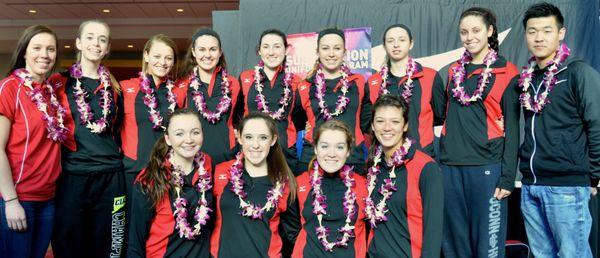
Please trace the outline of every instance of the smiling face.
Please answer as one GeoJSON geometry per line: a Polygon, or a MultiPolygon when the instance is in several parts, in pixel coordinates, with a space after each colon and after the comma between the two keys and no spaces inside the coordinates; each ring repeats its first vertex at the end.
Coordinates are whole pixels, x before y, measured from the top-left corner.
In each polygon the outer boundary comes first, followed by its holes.
{"type": "Polygon", "coordinates": [[[200,69],[208,73],[212,73],[212,72],[216,67],[221,57],[222,53],[218,39],[216,37],[209,35],[204,35],[199,37],[195,40],[193,49],[192,54],[196,61],[200,69]]]}
{"type": "Polygon", "coordinates": [[[264,63],[266,67],[272,70],[276,70],[278,66],[282,64],[285,58],[286,52],[286,48],[285,44],[283,40],[279,35],[275,34],[267,34],[262,37],[258,53],[261,59],[264,63]]]}
{"type": "Polygon", "coordinates": [[[407,31],[400,27],[395,27],[388,30],[385,36],[384,46],[386,53],[388,57],[391,61],[399,61],[403,60],[409,56],[409,52],[413,47],[413,43],[407,31]]]}
{"type": "Polygon", "coordinates": [[[320,136],[319,140],[314,148],[315,154],[320,167],[327,173],[334,173],[340,170],[344,165],[350,154],[350,146],[348,146],[346,135],[343,131],[337,130],[332,130],[328,129],[323,131],[320,136]]]}
{"type": "Polygon", "coordinates": [[[25,61],[25,68],[32,76],[34,78],[41,81],[41,80],[45,79],[46,74],[52,69],[55,63],[57,55],[57,51],[56,40],[53,35],[46,33],[39,33],[32,37],[27,46],[24,57],[25,61]]]}
{"type": "Polygon", "coordinates": [[[146,62],[147,71],[146,72],[154,77],[161,78],[166,77],[174,66],[175,53],[174,53],[173,49],[164,43],[159,41],[154,41],[149,51],[144,52],[144,62],[146,62]]]}
{"type": "Polygon", "coordinates": [[[470,15],[463,18],[460,22],[460,38],[463,45],[466,49],[468,51],[475,57],[487,54],[488,50],[488,37],[491,37],[493,33],[493,26],[486,26],[483,17],[475,15],[470,15]]]}
{"type": "Polygon", "coordinates": [[[185,160],[189,162],[193,160],[195,155],[201,148],[203,141],[203,135],[200,122],[197,116],[193,114],[182,114],[174,116],[170,119],[166,134],[164,135],[166,142],[173,150],[175,160],[185,160]]]}
{"type": "Polygon", "coordinates": [[[554,58],[555,53],[564,37],[567,30],[563,27],[559,29],[557,19],[553,16],[549,16],[547,17],[532,18],[526,21],[526,27],[525,31],[527,44],[529,50],[535,57],[537,61],[541,66],[545,66],[548,62],[554,58]]]}
{"type": "Polygon", "coordinates": [[[335,34],[327,34],[320,39],[318,43],[318,57],[320,62],[323,66],[323,69],[327,72],[331,74],[337,73],[339,71],[344,60],[345,49],[344,40],[339,35],[335,34]]]}
{"type": "Polygon", "coordinates": [[[266,122],[260,118],[253,118],[253,119],[246,120],[241,133],[237,133],[238,143],[241,145],[245,161],[256,167],[266,165],[266,160],[270,151],[270,149],[277,141],[276,135],[273,135],[266,122]]]}
{"type": "Polygon", "coordinates": [[[103,24],[95,22],[90,22],[85,25],[81,30],[80,35],[76,40],[76,45],[77,49],[81,52],[81,57],[82,61],[89,61],[93,63],[98,63],[108,54],[110,45],[109,40],[109,29],[103,24]]]}
{"type": "Polygon", "coordinates": [[[404,121],[403,112],[401,109],[393,106],[382,106],[375,111],[372,125],[372,129],[377,139],[385,152],[394,151],[402,146],[406,133],[408,129],[408,125],[407,121],[404,121]]]}

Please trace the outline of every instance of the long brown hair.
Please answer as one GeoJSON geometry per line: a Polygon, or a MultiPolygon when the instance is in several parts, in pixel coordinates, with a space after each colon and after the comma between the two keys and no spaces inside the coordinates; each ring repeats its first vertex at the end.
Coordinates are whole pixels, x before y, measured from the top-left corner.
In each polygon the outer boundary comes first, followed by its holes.
{"type": "MultiPolygon", "coordinates": [[[[376,112],[380,109],[384,107],[393,107],[398,109],[402,112],[402,116],[405,124],[408,123],[408,104],[403,98],[396,95],[388,94],[380,96],[378,100],[373,104],[372,110],[371,121],[371,125],[375,124],[374,123],[375,117],[376,112]]],[[[367,168],[373,165],[373,159],[375,154],[375,149],[380,143],[376,137],[374,132],[372,129],[370,133],[372,139],[372,143],[369,149],[369,153],[368,158],[366,164],[367,168]]],[[[408,131],[403,134],[403,138],[402,141],[404,141],[408,135],[408,131]]]]}
{"type": "MultiPolygon", "coordinates": [[[[178,64],[178,60],[177,58],[178,52],[176,43],[169,37],[163,34],[156,34],[147,41],[144,46],[143,53],[149,54],[149,52],[153,45],[158,42],[163,43],[172,49],[173,52],[174,62],[173,66],[169,73],[169,74],[174,80],[177,75],[178,64]]],[[[147,73],[148,64],[144,59],[142,62],[142,72],[147,73]]]]}
{"type": "MultiPolygon", "coordinates": [[[[279,143],[277,141],[270,149],[266,159],[268,172],[268,176],[272,183],[288,181],[290,197],[290,202],[294,201],[296,197],[296,189],[297,185],[293,174],[287,163],[284,155],[279,143]]],[[[244,117],[238,125],[237,131],[241,135],[247,122],[255,119],[264,121],[267,126],[272,137],[276,137],[279,140],[277,128],[275,121],[268,115],[262,112],[254,111],[244,117]]]]}
{"type": "MultiPolygon", "coordinates": [[[[173,187],[170,177],[170,173],[166,173],[165,161],[170,150],[170,148],[167,144],[164,136],[156,141],[151,153],[149,161],[144,173],[140,175],[139,180],[143,193],[147,195],[153,208],[161,201],[167,191],[173,187]]],[[[199,113],[195,112],[190,109],[185,108],[175,110],[165,121],[164,127],[168,128],[173,118],[178,116],[189,115],[195,117],[200,124],[200,118],[199,113]]],[[[164,133],[168,135],[168,129],[164,133]]]]}
{"type": "MultiPolygon", "coordinates": [[[[340,131],[344,133],[346,137],[346,143],[350,151],[352,147],[354,141],[354,137],[348,125],[340,120],[334,119],[325,122],[318,127],[315,132],[314,142],[314,146],[317,146],[323,132],[330,130],[335,131],[340,131]]],[[[311,170],[313,166],[316,159],[316,153],[309,163],[308,169],[311,170]]]]}
{"type": "MultiPolygon", "coordinates": [[[[94,23],[99,24],[105,27],[109,33],[108,38],[110,43],[110,29],[107,23],[103,21],[97,19],[93,19],[91,20],[87,20],[81,23],[78,30],[78,34],[77,39],[81,40],[83,30],[84,30],[87,25],[94,23]]],[[[121,89],[120,85],[113,75],[108,71],[111,83],[113,89],[113,93],[117,95],[120,95],[121,91],[121,89]]],[[[81,62],[81,51],[77,51],[76,54],[76,58],[77,62],[81,62]]],[[[109,55],[107,55],[103,58],[105,58],[109,55]]]]}
{"type": "MultiPolygon", "coordinates": [[[[183,78],[189,75],[198,64],[197,64],[196,60],[193,55],[193,52],[195,48],[195,43],[198,38],[206,35],[211,36],[217,39],[219,48],[221,52],[221,55],[217,64],[217,68],[218,67],[226,68],[227,65],[225,56],[223,52],[222,45],[220,37],[217,32],[209,28],[199,28],[194,34],[191,39],[185,56],[184,57],[182,67],[179,71],[178,78],[183,78]]],[[[224,80],[227,78],[223,78],[224,80]]]]}
{"type": "Polygon", "coordinates": [[[59,49],[58,44],[57,37],[54,31],[48,27],[44,25],[34,25],[25,29],[21,35],[18,41],[17,46],[13,53],[9,62],[9,69],[7,75],[9,77],[14,70],[26,67],[26,62],[24,57],[26,53],[27,48],[32,38],[37,35],[43,33],[47,33],[53,36],[56,44],[56,56],[55,63],[51,70],[46,74],[46,78],[47,77],[52,74],[56,71],[56,67],[59,62],[58,60],[59,56],[59,49]]]}

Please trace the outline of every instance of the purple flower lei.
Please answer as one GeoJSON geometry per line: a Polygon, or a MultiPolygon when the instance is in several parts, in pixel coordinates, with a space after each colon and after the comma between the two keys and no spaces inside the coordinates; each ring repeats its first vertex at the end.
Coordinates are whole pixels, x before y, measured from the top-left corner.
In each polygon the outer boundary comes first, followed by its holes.
{"type": "MultiPolygon", "coordinates": [[[[283,82],[284,89],[283,90],[283,95],[279,102],[280,107],[276,112],[269,111],[268,102],[262,92],[263,87],[262,82],[262,76],[260,72],[261,69],[264,69],[264,62],[261,60],[255,68],[254,71],[254,76],[255,88],[257,91],[256,100],[258,107],[258,109],[267,114],[275,120],[281,120],[285,117],[283,115],[286,108],[290,101],[291,91],[290,87],[292,79],[292,73],[285,72],[283,82]]],[[[285,66],[283,70],[285,71],[285,66]]]]}
{"type": "Polygon", "coordinates": [[[204,169],[205,155],[199,151],[194,158],[194,163],[199,175],[196,189],[200,194],[198,205],[195,210],[194,218],[197,222],[192,229],[187,219],[188,213],[186,208],[188,200],[180,196],[181,189],[183,188],[184,182],[184,173],[181,167],[173,164],[173,151],[171,150],[168,159],[171,165],[172,177],[171,179],[175,189],[177,196],[173,204],[175,208],[174,215],[176,222],[175,228],[179,231],[180,238],[193,239],[201,233],[200,231],[202,226],[206,225],[210,217],[209,214],[212,210],[209,206],[206,197],[206,192],[212,188],[210,173],[204,169]]]}
{"type": "Polygon", "coordinates": [[[534,69],[536,62],[535,56],[531,56],[528,62],[529,66],[530,67],[524,66],[519,79],[519,86],[523,88],[522,92],[519,99],[520,99],[521,104],[525,109],[539,114],[545,106],[549,103],[548,96],[555,86],[557,79],[555,76],[558,71],[558,69],[570,55],[570,50],[564,42],[559,47],[553,60],[552,60],[547,64],[548,68],[544,75],[543,83],[545,87],[545,91],[532,97],[528,91],[529,87],[530,87],[534,69]]]}
{"type": "MultiPolygon", "coordinates": [[[[408,57],[408,61],[406,67],[406,76],[407,78],[403,86],[403,91],[401,95],[407,103],[409,103],[412,95],[413,81],[412,77],[417,70],[417,65],[412,57],[408,57]]],[[[380,72],[382,78],[382,82],[380,90],[380,95],[390,94],[390,91],[388,89],[390,82],[387,80],[389,75],[389,69],[387,66],[383,66],[380,72]]]]}
{"type": "Polygon", "coordinates": [[[334,117],[342,114],[345,110],[350,101],[350,100],[346,95],[348,91],[349,87],[349,83],[347,77],[351,74],[349,69],[344,63],[341,67],[342,80],[342,84],[341,89],[342,95],[338,96],[336,107],[333,113],[330,112],[325,102],[324,97],[326,90],[326,85],[323,72],[322,71],[322,64],[319,64],[315,79],[316,86],[315,91],[315,97],[317,98],[319,107],[324,120],[327,121],[334,117]]]}
{"type": "Polygon", "coordinates": [[[54,91],[60,86],[55,86],[46,81],[42,84],[50,99],[48,103],[44,97],[43,90],[32,87],[33,81],[30,74],[25,68],[14,70],[13,74],[18,77],[21,83],[31,90],[27,92],[28,96],[42,114],[42,120],[46,123],[47,137],[49,139],[56,142],[62,142],[66,139],[68,131],[64,124],[64,118],[66,113],[66,109],[60,105],[60,104],[54,91]],[[50,114],[48,107],[50,107],[55,111],[56,115],[55,117],[50,114]]]}
{"type": "Polygon", "coordinates": [[[228,78],[228,74],[226,69],[222,67],[221,73],[222,81],[220,85],[221,87],[221,91],[223,96],[218,103],[215,111],[208,110],[204,95],[199,89],[200,83],[200,79],[196,71],[194,71],[191,77],[191,81],[190,85],[193,89],[192,93],[192,97],[195,104],[200,114],[207,120],[211,123],[215,124],[220,120],[222,115],[228,111],[231,105],[232,101],[231,96],[229,96],[230,90],[230,84],[228,78]]]}
{"type": "Polygon", "coordinates": [[[319,241],[327,252],[333,252],[334,247],[341,247],[346,248],[350,239],[355,237],[354,231],[354,225],[350,225],[357,211],[355,206],[356,194],[351,190],[355,185],[355,181],[353,177],[354,172],[352,171],[353,167],[345,165],[341,170],[340,174],[344,184],[347,188],[343,198],[344,211],[346,216],[345,225],[337,230],[337,231],[343,235],[334,242],[329,242],[327,239],[330,233],[330,229],[322,224],[322,216],[326,214],[327,204],[326,202],[327,198],[323,193],[321,187],[322,181],[322,177],[319,172],[319,166],[318,161],[315,160],[310,182],[314,199],[312,203],[313,212],[317,217],[319,225],[316,229],[316,234],[319,241]]]}
{"type": "Polygon", "coordinates": [[[231,186],[230,190],[239,197],[241,211],[240,215],[256,220],[257,219],[262,219],[264,214],[272,209],[277,209],[278,203],[280,199],[284,194],[283,190],[286,183],[278,181],[275,186],[268,190],[267,195],[267,201],[263,207],[257,204],[253,204],[243,199],[247,198],[247,194],[244,190],[244,180],[242,179],[243,171],[243,165],[242,163],[243,155],[241,151],[236,155],[236,159],[235,161],[230,169],[230,180],[231,186]]]}
{"type": "MultiPolygon", "coordinates": [[[[162,128],[164,131],[165,129],[163,125],[162,127],[163,119],[158,108],[158,101],[154,94],[154,90],[150,86],[150,81],[144,73],[140,72],[139,75],[141,80],[140,85],[140,90],[145,94],[143,99],[144,103],[149,109],[149,119],[153,125],[153,129],[162,128]]],[[[174,112],[176,105],[176,96],[172,90],[174,84],[171,78],[167,78],[166,87],[168,90],[166,98],[169,104],[168,109],[170,114],[174,112]]]]}
{"type": "Polygon", "coordinates": [[[112,98],[112,94],[110,88],[111,86],[110,77],[107,69],[103,65],[99,65],[98,72],[100,76],[100,80],[103,87],[99,90],[102,96],[99,101],[99,104],[102,110],[102,117],[93,122],[94,115],[90,106],[86,101],[86,98],[88,94],[83,88],[80,80],[82,76],[81,67],[79,63],[75,63],[69,68],[70,76],[76,79],[76,83],[73,87],[76,106],[80,116],[81,124],[85,124],[88,129],[93,133],[99,134],[105,131],[108,125],[108,116],[110,113],[112,98]]]}
{"type": "Polygon", "coordinates": [[[386,206],[386,201],[391,199],[393,193],[397,191],[395,184],[396,175],[394,171],[396,167],[400,166],[405,163],[405,158],[412,144],[411,140],[407,138],[401,147],[392,154],[392,169],[389,174],[389,178],[386,178],[378,191],[383,197],[376,205],[371,196],[373,191],[375,188],[377,179],[377,175],[381,172],[378,165],[382,159],[382,146],[377,146],[373,160],[373,165],[369,168],[367,176],[368,188],[368,195],[365,201],[365,217],[373,228],[377,228],[377,223],[383,222],[388,220],[386,214],[389,210],[386,206]]]}
{"type": "Polygon", "coordinates": [[[489,79],[491,75],[492,70],[491,65],[497,60],[498,56],[497,52],[493,49],[489,48],[489,51],[482,62],[486,65],[478,80],[478,84],[472,96],[469,95],[461,85],[465,81],[466,77],[466,71],[465,66],[472,61],[473,57],[472,57],[471,53],[466,50],[458,61],[458,65],[452,68],[453,72],[453,82],[455,86],[452,90],[454,98],[464,106],[469,106],[473,102],[479,100],[485,90],[486,85],[489,83],[489,79]]]}

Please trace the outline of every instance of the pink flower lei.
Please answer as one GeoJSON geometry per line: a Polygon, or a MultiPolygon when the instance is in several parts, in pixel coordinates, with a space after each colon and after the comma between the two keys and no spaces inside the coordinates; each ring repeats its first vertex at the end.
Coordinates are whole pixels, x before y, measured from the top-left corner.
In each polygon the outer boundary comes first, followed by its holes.
{"type": "Polygon", "coordinates": [[[209,206],[206,197],[206,192],[212,188],[210,173],[204,169],[205,155],[200,152],[198,152],[194,158],[194,165],[197,170],[199,175],[196,190],[200,195],[198,201],[198,205],[195,210],[194,218],[197,222],[192,229],[187,219],[188,214],[186,206],[187,206],[188,200],[180,196],[181,189],[183,188],[185,174],[182,170],[182,167],[174,165],[173,158],[173,151],[171,150],[168,159],[171,165],[172,177],[171,179],[177,196],[173,204],[175,208],[174,215],[176,222],[175,228],[179,231],[180,238],[193,239],[200,234],[201,227],[205,225],[210,218],[209,213],[213,211],[209,206]]]}
{"type": "Polygon", "coordinates": [[[324,99],[324,96],[327,88],[322,70],[322,64],[319,64],[316,74],[315,79],[316,87],[316,91],[315,96],[318,101],[319,108],[324,120],[327,121],[334,117],[342,114],[345,110],[350,101],[350,100],[346,95],[348,91],[349,87],[349,83],[347,77],[351,74],[349,68],[344,64],[342,65],[341,70],[342,77],[341,81],[342,85],[340,91],[343,93],[338,98],[334,112],[331,114],[324,99]]]}
{"type": "Polygon", "coordinates": [[[353,177],[354,172],[352,170],[353,168],[347,165],[342,168],[340,174],[344,184],[347,188],[343,198],[344,211],[346,216],[345,225],[337,230],[339,232],[343,235],[334,242],[329,242],[327,239],[331,230],[322,224],[322,217],[326,214],[327,204],[326,202],[327,198],[324,194],[321,188],[322,181],[322,177],[319,172],[319,166],[318,161],[315,160],[310,182],[314,199],[312,203],[313,212],[317,217],[319,225],[316,229],[316,236],[326,251],[333,252],[334,247],[341,247],[346,248],[350,239],[355,237],[354,230],[355,225],[351,225],[352,220],[357,211],[355,203],[356,199],[356,194],[351,190],[355,185],[355,181],[353,177]]]}
{"type": "Polygon", "coordinates": [[[191,81],[190,85],[193,89],[192,93],[192,97],[197,109],[202,116],[211,123],[215,124],[220,120],[222,115],[228,111],[231,105],[232,101],[230,94],[230,84],[228,78],[228,74],[226,69],[222,67],[221,74],[222,80],[220,84],[221,90],[223,96],[218,103],[215,111],[208,110],[204,95],[199,89],[200,83],[200,79],[195,68],[191,77],[191,81]]]}
{"type": "Polygon", "coordinates": [[[472,96],[469,95],[461,85],[465,81],[466,77],[466,71],[465,66],[472,61],[473,57],[472,57],[471,53],[466,50],[465,51],[458,62],[458,65],[452,68],[453,70],[453,82],[455,86],[452,90],[454,98],[464,106],[469,106],[471,103],[481,99],[486,86],[489,82],[492,70],[491,65],[497,60],[498,56],[497,52],[493,49],[489,47],[489,52],[485,57],[483,61],[485,67],[483,71],[478,80],[478,84],[472,96]]]}
{"type": "Polygon", "coordinates": [[[64,118],[67,110],[59,104],[55,91],[59,86],[54,86],[47,82],[42,83],[49,97],[49,103],[47,102],[42,89],[36,88],[33,87],[33,81],[29,72],[25,68],[14,70],[13,74],[18,77],[22,85],[30,89],[27,93],[28,96],[42,114],[42,120],[46,123],[47,137],[49,139],[56,142],[63,142],[67,136],[68,130],[64,124],[64,118]],[[47,108],[50,107],[56,112],[56,117],[52,116],[47,108]]]}
{"type": "Polygon", "coordinates": [[[267,195],[267,201],[263,207],[259,205],[251,203],[245,200],[247,194],[244,190],[244,180],[242,179],[243,171],[243,165],[242,163],[243,155],[241,151],[236,155],[236,159],[230,169],[230,180],[231,186],[230,190],[239,198],[241,211],[240,215],[256,220],[257,219],[262,219],[264,214],[272,209],[276,209],[278,205],[279,199],[283,196],[284,192],[285,182],[276,182],[275,186],[268,190],[267,195]]]}
{"type": "MultiPolygon", "coordinates": [[[[153,125],[153,129],[162,128],[164,131],[165,129],[163,125],[162,127],[163,119],[158,108],[158,101],[154,94],[154,90],[150,86],[151,83],[149,78],[142,71],[139,74],[141,80],[140,85],[140,90],[145,94],[143,99],[144,103],[149,109],[149,119],[153,125]]],[[[167,78],[166,87],[168,90],[166,98],[169,104],[168,106],[169,114],[173,113],[175,109],[176,105],[176,96],[172,90],[174,86],[174,84],[171,78],[167,78]]]]}
{"type": "Polygon", "coordinates": [[[529,87],[530,87],[534,69],[536,62],[535,56],[531,56],[528,62],[529,66],[530,67],[524,66],[519,79],[519,86],[523,88],[522,93],[519,98],[522,105],[525,109],[539,114],[545,106],[549,103],[548,96],[555,86],[557,79],[555,76],[558,71],[558,69],[570,55],[570,50],[564,42],[559,47],[553,60],[552,60],[547,64],[548,68],[544,75],[543,83],[546,89],[543,92],[532,97],[528,91],[529,87]]]}
{"type": "Polygon", "coordinates": [[[386,201],[391,199],[393,193],[397,191],[395,184],[395,180],[396,176],[395,172],[395,168],[400,166],[405,163],[405,158],[412,144],[411,140],[407,138],[401,147],[392,154],[392,169],[389,173],[389,178],[386,178],[378,191],[383,197],[376,205],[371,196],[377,182],[377,175],[381,172],[378,164],[383,160],[381,158],[383,151],[381,146],[377,146],[373,160],[373,165],[369,168],[367,176],[368,188],[368,196],[365,200],[366,207],[365,208],[365,214],[366,220],[368,220],[373,228],[377,228],[377,223],[383,222],[388,220],[386,214],[389,210],[386,206],[386,201]]]}
{"type": "MultiPolygon", "coordinates": [[[[292,73],[285,72],[283,82],[284,89],[283,90],[283,95],[279,102],[280,107],[276,112],[269,111],[268,102],[265,97],[262,93],[263,85],[261,81],[263,80],[260,70],[264,68],[264,62],[261,60],[255,68],[254,71],[254,80],[255,88],[257,91],[256,100],[258,107],[258,109],[267,114],[272,118],[276,120],[282,120],[284,117],[285,110],[289,103],[291,95],[291,91],[290,87],[292,79],[292,73]]],[[[285,70],[285,66],[283,70],[285,70]]]]}
{"type": "Polygon", "coordinates": [[[77,109],[80,114],[81,124],[85,124],[88,129],[93,133],[99,134],[105,131],[108,125],[108,118],[107,118],[111,111],[110,111],[112,99],[112,94],[110,89],[111,85],[110,76],[108,70],[102,65],[99,66],[98,71],[100,78],[101,85],[104,86],[100,89],[101,97],[99,103],[101,109],[102,117],[93,122],[94,115],[88,102],[85,101],[88,94],[84,89],[81,84],[82,71],[79,63],[75,63],[69,68],[70,76],[76,79],[76,84],[73,86],[74,92],[73,92],[77,109]]]}
{"type": "MultiPolygon", "coordinates": [[[[413,81],[412,77],[417,70],[417,64],[412,57],[408,57],[408,61],[406,67],[406,80],[403,86],[403,91],[401,95],[407,103],[409,103],[412,95],[413,81]]],[[[380,95],[390,94],[388,87],[390,83],[388,80],[389,73],[389,69],[387,66],[383,66],[380,72],[382,78],[382,82],[380,90],[380,95]]]]}

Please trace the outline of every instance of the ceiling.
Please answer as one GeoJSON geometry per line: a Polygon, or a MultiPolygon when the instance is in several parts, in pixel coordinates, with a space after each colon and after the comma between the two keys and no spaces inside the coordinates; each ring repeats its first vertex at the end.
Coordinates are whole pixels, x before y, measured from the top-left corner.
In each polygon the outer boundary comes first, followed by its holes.
{"type": "Polygon", "coordinates": [[[239,0],[190,0],[186,1],[164,0],[134,0],[112,1],[86,0],[27,0],[23,1],[3,0],[0,3],[0,53],[11,53],[23,29],[33,24],[44,24],[50,26],[57,34],[59,38],[59,46],[66,52],[72,52],[78,27],[82,21],[90,19],[100,19],[105,21],[111,26],[111,48],[113,52],[139,52],[148,38],[155,34],[162,33],[172,37],[181,49],[185,48],[188,39],[197,28],[212,25],[212,11],[237,10],[239,5],[239,0]]]}

